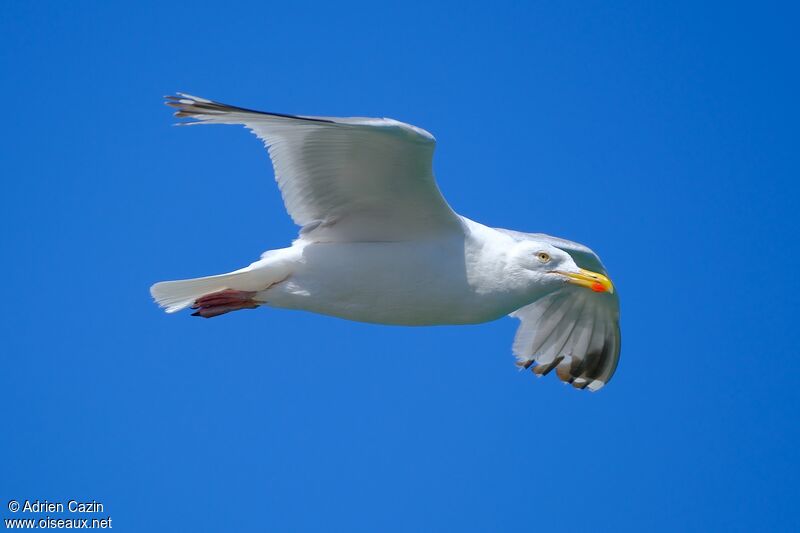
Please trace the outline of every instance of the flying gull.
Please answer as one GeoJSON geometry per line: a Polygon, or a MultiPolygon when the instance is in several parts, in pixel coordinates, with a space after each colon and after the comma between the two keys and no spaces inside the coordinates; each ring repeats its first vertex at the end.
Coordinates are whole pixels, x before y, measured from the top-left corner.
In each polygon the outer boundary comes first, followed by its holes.
{"type": "Polygon", "coordinates": [[[290,247],[268,251],[249,266],[229,273],[200,278],[156,283],[150,290],[155,301],[169,313],[192,307],[195,316],[210,318],[233,311],[263,306],[305,310],[362,322],[403,325],[477,324],[510,315],[522,321],[512,345],[517,364],[541,377],[555,370],[557,377],[579,389],[598,390],[610,380],[616,368],[620,351],[619,308],[618,297],[598,256],[584,245],[555,237],[488,227],[457,214],[446,202],[437,185],[431,167],[436,139],[423,129],[388,118],[341,118],[292,115],[254,111],[180,93],[165,98],[178,117],[194,119],[181,124],[240,124],[251,130],[266,145],[288,214],[302,229],[290,247]]]}

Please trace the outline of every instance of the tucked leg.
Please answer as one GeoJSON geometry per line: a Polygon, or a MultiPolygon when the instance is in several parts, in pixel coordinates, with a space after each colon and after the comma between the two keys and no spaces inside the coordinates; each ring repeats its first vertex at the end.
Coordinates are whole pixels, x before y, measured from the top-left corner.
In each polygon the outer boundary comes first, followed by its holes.
{"type": "Polygon", "coordinates": [[[220,291],[206,295],[196,300],[192,308],[198,310],[191,316],[200,316],[206,318],[210,318],[241,309],[255,309],[260,303],[253,299],[257,293],[250,291],[242,291],[231,289],[220,291]]]}

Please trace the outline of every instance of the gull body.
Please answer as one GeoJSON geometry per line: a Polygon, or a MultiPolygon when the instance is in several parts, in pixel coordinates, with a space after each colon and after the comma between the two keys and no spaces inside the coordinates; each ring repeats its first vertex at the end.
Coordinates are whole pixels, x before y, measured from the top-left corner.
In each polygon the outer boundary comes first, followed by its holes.
{"type": "Polygon", "coordinates": [[[258,112],[179,93],[166,103],[178,109],[177,116],[196,120],[185,124],[219,123],[244,125],[258,136],[268,149],[287,210],[302,230],[290,247],[265,252],[257,262],[227,274],[157,283],[150,288],[153,298],[170,313],[191,307],[197,316],[209,318],[238,310],[266,306],[309,311],[362,322],[413,326],[482,323],[510,314],[522,321],[512,348],[520,366],[541,376],[555,370],[560,379],[577,387],[597,390],[607,383],[616,369],[620,347],[618,298],[598,256],[584,245],[550,236],[489,227],[456,214],[443,198],[434,180],[431,163],[436,140],[423,129],[390,119],[313,117],[258,112]]]}
{"type": "Polygon", "coordinates": [[[254,300],[275,307],[298,309],[364,322],[399,325],[416,325],[473,324],[494,320],[508,314],[567,282],[556,278],[545,284],[519,267],[513,258],[529,245],[515,242],[510,236],[462,217],[464,233],[433,236],[423,241],[316,243],[300,239],[289,248],[267,252],[262,259],[251,266],[256,271],[263,269],[267,277],[279,270],[286,279],[256,293],[254,300]]]}

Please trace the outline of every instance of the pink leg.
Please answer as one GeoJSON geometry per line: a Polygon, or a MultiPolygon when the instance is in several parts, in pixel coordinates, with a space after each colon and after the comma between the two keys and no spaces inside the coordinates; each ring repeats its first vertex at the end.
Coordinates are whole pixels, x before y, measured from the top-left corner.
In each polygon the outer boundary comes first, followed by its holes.
{"type": "Polygon", "coordinates": [[[240,291],[232,289],[228,289],[218,292],[206,295],[196,300],[191,309],[199,309],[191,316],[200,316],[206,318],[210,318],[224,314],[233,311],[243,309],[253,309],[258,307],[259,303],[252,299],[257,292],[249,291],[240,291]]]}

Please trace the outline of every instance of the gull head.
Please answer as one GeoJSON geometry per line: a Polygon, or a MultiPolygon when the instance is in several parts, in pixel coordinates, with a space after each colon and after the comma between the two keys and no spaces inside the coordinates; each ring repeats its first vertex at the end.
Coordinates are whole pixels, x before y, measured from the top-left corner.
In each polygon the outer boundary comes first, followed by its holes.
{"type": "Polygon", "coordinates": [[[512,261],[522,274],[540,290],[547,292],[560,288],[565,284],[576,285],[600,293],[614,293],[614,287],[609,278],[603,274],[580,268],[568,253],[545,242],[531,241],[524,241],[517,244],[511,256],[512,261]]]}

